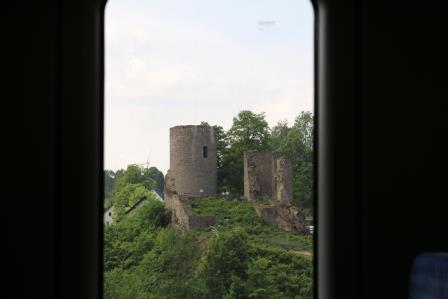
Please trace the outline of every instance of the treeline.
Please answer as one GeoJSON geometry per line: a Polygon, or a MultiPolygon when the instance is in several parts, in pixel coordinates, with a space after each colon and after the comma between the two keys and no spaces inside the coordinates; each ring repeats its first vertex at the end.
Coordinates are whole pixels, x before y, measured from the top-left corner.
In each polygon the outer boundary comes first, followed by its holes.
{"type": "MultiPolygon", "coordinates": [[[[246,150],[272,150],[280,153],[291,160],[293,165],[294,187],[294,202],[302,208],[312,209],[313,173],[313,116],[311,112],[302,112],[296,117],[295,122],[290,127],[286,121],[279,121],[273,128],[269,128],[265,113],[256,113],[243,109],[233,120],[233,124],[227,132],[220,125],[214,125],[217,142],[218,164],[218,191],[228,191],[234,194],[243,194],[243,155],[246,150]]],[[[206,121],[201,125],[209,125],[206,121]]]]}
{"type": "MultiPolygon", "coordinates": [[[[246,150],[272,150],[278,152],[291,160],[293,165],[294,195],[294,203],[302,208],[312,211],[313,171],[313,126],[314,120],[311,112],[302,112],[296,117],[295,121],[290,127],[286,121],[279,121],[274,127],[270,128],[267,122],[265,113],[256,113],[244,109],[234,119],[231,127],[227,132],[220,125],[213,125],[217,141],[218,192],[228,191],[233,194],[243,195],[243,155],[246,150]]],[[[154,167],[144,168],[134,164],[129,166],[126,170],[121,169],[115,172],[107,169],[104,174],[105,190],[105,208],[109,207],[117,196],[116,191],[121,188],[123,184],[139,184],[149,190],[153,188],[160,193],[163,193],[164,181],[164,174],[154,167]]],[[[210,126],[206,121],[200,124],[210,126]]],[[[138,188],[137,185],[129,188],[138,188]]]]}

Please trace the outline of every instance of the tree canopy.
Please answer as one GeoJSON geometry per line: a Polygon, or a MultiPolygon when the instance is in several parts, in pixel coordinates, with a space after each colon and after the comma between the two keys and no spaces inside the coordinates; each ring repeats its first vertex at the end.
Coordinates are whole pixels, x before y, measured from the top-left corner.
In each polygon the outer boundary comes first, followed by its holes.
{"type": "MultiPolygon", "coordinates": [[[[239,194],[243,194],[243,156],[245,151],[254,150],[270,150],[278,152],[291,160],[293,165],[294,204],[311,211],[313,206],[312,202],[313,182],[313,126],[314,119],[311,112],[303,111],[297,116],[293,125],[289,126],[287,120],[281,120],[270,129],[264,113],[256,113],[243,109],[233,120],[232,126],[226,133],[221,126],[213,125],[217,139],[218,165],[218,190],[239,194]]],[[[210,126],[206,121],[200,124],[210,126]]]]}
{"type": "Polygon", "coordinates": [[[245,151],[252,150],[270,150],[269,137],[270,130],[264,113],[257,114],[251,111],[243,110],[237,116],[233,118],[233,122],[232,126],[225,134],[225,146],[222,157],[222,164],[218,171],[220,175],[218,180],[219,184],[219,189],[229,191],[232,193],[243,194],[243,156],[245,151]]]}
{"type": "Polygon", "coordinates": [[[104,268],[104,299],[134,298],[138,299],[155,298],[190,299],[250,298],[267,298],[271,299],[290,298],[312,299],[312,261],[309,257],[296,255],[295,250],[311,250],[311,240],[309,236],[300,236],[274,228],[264,223],[256,214],[251,202],[243,201],[232,202],[215,198],[202,198],[194,203],[194,213],[215,211],[218,216],[216,226],[218,233],[214,233],[208,229],[182,231],[166,225],[167,213],[162,203],[152,200],[121,221],[105,227],[104,268]],[[230,216],[231,222],[225,219],[230,216]]]}
{"type": "Polygon", "coordinates": [[[278,142],[275,150],[279,152],[291,160],[293,165],[294,187],[294,198],[297,204],[308,209],[312,209],[313,175],[313,115],[309,112],[302,112],[295,120],[294,125],[286,130],[283,129],[284,135],[278,142]]]}
{"type": "Polygon", "coordinates": [[[153,196],[150,190],[155,190],[161,193],[164,187],[164,174],[154,167],[145,168],[135,164],[130,164],[125,170],[121,169],[115,172],[106,169],[104,173],[105,179],[105,196],[104,207],[108,208],[114,204],[118,217],[121,217],[126,209],[130,207],[143,197],[148,197],[153,196]]]}

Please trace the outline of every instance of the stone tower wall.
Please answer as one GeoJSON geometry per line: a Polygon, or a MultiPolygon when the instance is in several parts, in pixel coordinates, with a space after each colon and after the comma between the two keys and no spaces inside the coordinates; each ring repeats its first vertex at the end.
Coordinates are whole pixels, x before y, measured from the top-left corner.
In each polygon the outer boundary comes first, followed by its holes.
{"type": "Polygon", "coordinates": [[[276,159],[276,171],[274,175],[276,182],[276,198],[278,201],[291,203],[293,200],[293,179],[292,164],[289,159],[281,158],[276,159]]]}
{"type": "Polygon", "coordinates": [[[244,196],[249,200],[253,200],[265,198],[267,199],[272,198],[274,194],[273,183],[274,178],[273,175],[275,169],[273,152],[268,151],[250,151],[244,153],[244,196]]]}
{"type": "Polygon", "coordinates": [[[181,195],[186,194],[192,196],[200,196],[215,195],[217,192],[217,164],[216,141],[213,128],[204,126],[177,126],[170,129],[170,171],[175,180],[176,192],[181,195]],[[204,147],[207,147],[207,157],[203,157],[204,147]]]}
{"type": "Polygon", "coordinates": [[[277,153],[269,151],[249,151],[244,153],[244,195],[249,201],[260,199],[274,199],[283,202],[292,202],[293,196],[293,184],[292,165],[290,160],[279,156],[277,153]]]}

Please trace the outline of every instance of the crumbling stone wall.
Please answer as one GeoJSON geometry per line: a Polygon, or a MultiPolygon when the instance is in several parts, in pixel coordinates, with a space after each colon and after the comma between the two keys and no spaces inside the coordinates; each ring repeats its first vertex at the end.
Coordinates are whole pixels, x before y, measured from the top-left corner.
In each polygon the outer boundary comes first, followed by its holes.
{"type": "Polygon", "coordinates": [[[270,199],[273,195],[273,153],[269,151],[250,151],[244,153],[244,195],[248,200],[265,199],[270,199]]]}
{"type": "Polygon", "coordinates": [[[170,128],[170,171],[176,182],[176,191],[178,195],[199,196],[215,195],[217,192],[217,165],[216,138],[212,127],[188,125],[189,126],[178,126],[170,128]]]}
{"type": "Polygon", "coordinates": [[[293,190],[292,165],[290,160],[279,156],[277,153],[269,151],[249,151],[244,153],[244,196],[250,201],[261,199],[272,199],[280,201],[292,202],[293,190]]]}
{"type": "Polygon", "coordinates": [[[189,224],[189,218],[192,212],[192,208],[190,203],[187,198],[184,198],[174,193],[169,195],[165,194],[165,205],[171,212],[171,224],[182,227],[188,228],[189,224]]]}
{"type": "Polygon", "coordinates": [[[293,179],[292,164],[290,160],[285,158],[277,158],[276,161],[276,168],[274,174],[275,183],[276,187],[276,195],[275,197],[277,201],[291,203],[293,200],[293,179]]]}
{"type": "Polygon", "coordinates": [[[304,233],[306,230],[304,215],[298,208],[292,205],[293,197],[293,179],[292,164],[290,160],[280,156],[277,153],[268,151],[250,151],[244,153],[244,193],[246,198],[251,201],[262,199],[271,199],[270,205],[255,205],[255,209],[258,215],[267,223],[273,226],[289,231],[297,233],[304,233]]]}
{"type": "Polygon", "coordinates": [[[198,229],[207,227],[215,223],[215,217],[211,216],[197,216],[192,214],[191,198],[184,194],[179,194],[177,191],[177,181],[171,169],[167,171],[165,178],[164,197],[165,206],[170,210],[171,214],[171,224],[175,226],[187,229],[193,228],[198,229]]]}
{"type": "Polygon", "coordinates": [[[171,212],[171,224],[175,226],[187,229],[199,229],[203,228],[208,227],[215,224],[216,220],[215,216],[192,215],[191,198],[184,196],[179,195],[175,193],[167,194],[165,192],[165,205],[171,212]]]}
{"type": "Polygon", "coordinates": [[[305,218],[303,213],[298,208],[287,202],[274,201],[268,206],[255,206],[255,210],[258,215],[267,223],[272,226],[280,228],[284,230],[300,234],[302,234],[306,232],[305,218]]]}
{"type": "Polygon", "coordinates": [[[191,214],[191,204],[186,200],[181,197],[176,191],[176,181],[173,175],[171,170],[168,170],[165,177],[164,196],[164,201],[166,208],[171,211],[171,224],[180,226],[184,227],[188,227],[189,217],[191,214]]]}

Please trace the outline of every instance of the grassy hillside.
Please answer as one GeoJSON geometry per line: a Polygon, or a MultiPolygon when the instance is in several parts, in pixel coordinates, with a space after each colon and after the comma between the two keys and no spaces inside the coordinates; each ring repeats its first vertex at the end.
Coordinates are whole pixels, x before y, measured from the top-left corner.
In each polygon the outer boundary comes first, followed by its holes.
{"type": "Polygon", "coordinates": [[[312,237],[308,236],[298,235],[275,228],[265,224],[261,218],[256,214],[253,205],[255,204],[259,205],[268,204],[268,201],[259,201],[255,203],[244,201],[231,201],[215,198],[199,198],[192,201],[193,215],[212,215],[216,217],[217,222],[215,226],[219,231],[229,231],[236,227],[244,229],[253,245],[268,249],[283,249],[293,251],[304,251],[312,253],[312,237]]]}
{"type": "Polygon", "coordinates": [[[161,203],[155,201],[137,210],[135,214],[105,229],[105,298],[312,298],[312,257],[307,255],[313,250],[311,237],[292,234],[266,225],[256,214],[252,203],[244,201],[229,201],[213,198],[203,198],[192,201],[193,213],[197,215],[213,215],[217,217],[216,232],[209,229],[183,231],[167,226],[166,212],[161,203]]]}

